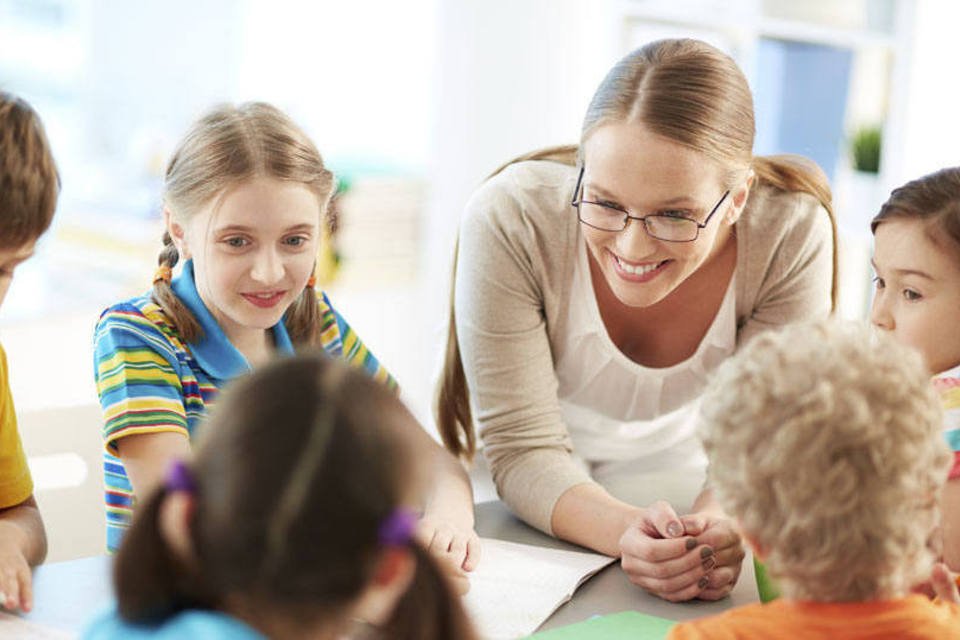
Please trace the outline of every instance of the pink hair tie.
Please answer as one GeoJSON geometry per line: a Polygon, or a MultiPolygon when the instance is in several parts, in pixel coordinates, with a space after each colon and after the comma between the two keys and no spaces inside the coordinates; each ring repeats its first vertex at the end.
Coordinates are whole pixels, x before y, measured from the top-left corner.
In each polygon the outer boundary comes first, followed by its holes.
{"type": "Polygon", "coordinates": [[[378,532],[378,540],[382,546],[404,546],[409,543],[418,520],[418,515],[408,508],[398,507],[381,523],[378,532]]]}
{"type": "Polygon", "coordinates": [[[194,479],[190,470],[186,463],[181,460],[173,460],[167,470],[164,483],[165,488],[170,492],[179,492],[194,493],[196,489],[196,485],[194,479]]]}

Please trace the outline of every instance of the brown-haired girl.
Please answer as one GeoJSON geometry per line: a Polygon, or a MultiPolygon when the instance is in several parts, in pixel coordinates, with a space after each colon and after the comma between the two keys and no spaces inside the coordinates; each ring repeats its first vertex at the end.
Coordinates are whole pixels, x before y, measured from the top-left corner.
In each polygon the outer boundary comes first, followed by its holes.
{"type": "MultiPolygon", "coordinates": [[[[222,385],[279,354],[290,354],[302,347],[319,347],[363,370],[390,389],[397,385],[322,292],[315,291],[313,277],[322,219],[333,192],[334,180],[313,143],[285,114],[265,103],[249,103],[216,108],[193,125],[170,160],[165,177],[164,213],[166,232],[152,292],[109,307],[102,315],[95,332],[95,375],[105,418],[104,430],[108,547],[115,551],[132,514],[135,495],[149,495],[170,460],[189,456],[190,441],[222,385]],[[182,268],[175,278],[171,270],[182,262],[182,268]]],[[[473,568],[478,558],[469,482],[463,469],[418,427],[420,459],[437,474],[417,533],[454,573],[473,568]]],[[[278,422],[277,436],[287,437],[278,422]]]]}
{"type": "Polygon", "coordinates": [[[920,352],[941,398],[945,414],[944,435],[955,456],[941,503],[943,514],[943,558],[953,570],[960,570],[960,333],[956,329],[960,316],[960,167],[944,169],[909,182],[894,190],[870,225],[875,237],[873,261],[876,288],[870,320],[877,327],[920,352]]]}
{"type": "Polygon", "coordinates": [[[521,518],[548,533],[622,558],[622,566],[636,584],[669,600],[717,599],[729,592],[737,578],[743,553],[738,535],[703,487],[706,461],[694,430],[693,409],[711,371],[755,334],[799,320],[828,315],[832,305],[835,256],[829,186],[814,163],[795,157],[753,157],[754,121],[751,93],[743,74],[728,55],[695,40],[662,40],[632,52],[614,66],[595,93],[583,123],[580,145],[534,153],[506,166],[482,186],[469,203],[461,228],[446,365],[438,399],[438,423],[448,448],[461,455],[474,453],[474,416],[500,495],[521,518]]]}
{"type": "Polygon", "coordinates": [[[91,639],[130,638],[338,638],[457,639],[474,637],[461,606],[429,553],[412,538],[418,493],[429,479],[415,472],[417,422],[393,394],[361,372],[321,353],[281,360],[240,381],[225,394],[201,436],[192,463],[172,462],[164,481],[139,508],[116,558],[114,577],[118,608],[98,618],[83,636],[91,639]]]}

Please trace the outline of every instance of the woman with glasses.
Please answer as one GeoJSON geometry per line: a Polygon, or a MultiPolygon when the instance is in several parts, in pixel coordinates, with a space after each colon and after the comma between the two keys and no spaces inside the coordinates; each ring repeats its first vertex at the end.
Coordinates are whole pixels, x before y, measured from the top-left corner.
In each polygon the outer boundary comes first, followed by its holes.
{"type": "Polygon", "coordinates": [[[521,519],[552,535],[619,557],[632,582],[667,600],[718,599],[728,594],[738,578],[743,553],[738,533],[714,501],[705,477],[706,460],[695,434],[697,400],[711,372],[752,335],[799,320],[825,316],[831,311],[835,287],[835,230],[826,178],[812,162],[796,157],[753,157],[754,118],[750,88],[733,59],[705,43],[689,40],[663,40],[648,45],[624,57],[601,83],[585,115],[580,144],[533,153],[503,167],[471,198],[461,227],[446,364],[438,395],[437,420],[447,448],[468,458],[475,452],[474,417],[499,494],[521,519]]]}

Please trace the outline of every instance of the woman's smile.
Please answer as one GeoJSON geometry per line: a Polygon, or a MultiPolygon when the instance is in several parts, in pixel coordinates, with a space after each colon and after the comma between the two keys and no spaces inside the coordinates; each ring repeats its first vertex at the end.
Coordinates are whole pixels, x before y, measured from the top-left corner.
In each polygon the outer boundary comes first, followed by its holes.
{"type": "Polygon", "coordinates": [[[612,252],[609,252],[613,263],[614,269],[618,276],[630,282],[643,283],[651,281],[659,275],[670,266],[672,260],[636,262],[631,262],[619,256],[612,252]]]}

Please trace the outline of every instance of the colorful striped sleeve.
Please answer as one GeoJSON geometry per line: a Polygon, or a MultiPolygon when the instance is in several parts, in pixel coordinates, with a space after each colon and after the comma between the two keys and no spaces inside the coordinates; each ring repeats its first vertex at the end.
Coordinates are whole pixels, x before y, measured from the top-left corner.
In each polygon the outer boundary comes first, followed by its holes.
{"type": "Polygon", "coordinates": [[[954,459],[949,474],[951,480],[960,477],[960,378],[950,375],[934,379],[934,387],[939,393],[944,413],[944,436],[949,446],[954,453],[954,459]]]}
{"type": "Polygon", "coordinates": [[[110,309],[102,315],[95,332],[94,357],[96,386],[104,416],[103,437],[107,452],[117,455],[116,441],[128,435],[164,432],[178,432],[189,438],[182,383],[176,353],[169,340],[157,326],[130,304],[110,309]]]}
{"type": "Polygon", "coordinates": [[[384,383],[392,390],[399,391],[396,381],[362,342],[357,334],[331,304],[328,298],[324,292],[319,301],[324,319],[323,326],[322,339],[325,349],[333,355],[338,355],[351,364],[362,368],[370,374],[374,379],[384,383]],[[334,344],[327,338],[331,332],[336,332],[339,336],[340,354],[326,348],[328,344],[334,344]]]}

